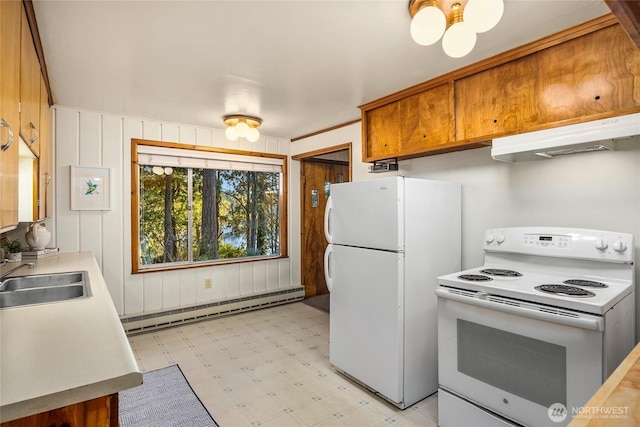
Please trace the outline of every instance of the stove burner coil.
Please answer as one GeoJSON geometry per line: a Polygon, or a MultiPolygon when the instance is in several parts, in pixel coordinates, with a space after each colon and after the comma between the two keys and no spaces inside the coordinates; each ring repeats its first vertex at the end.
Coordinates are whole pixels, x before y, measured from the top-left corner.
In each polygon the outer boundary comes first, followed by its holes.
{"type": "Polygon", "coordinates": [[[535,287],[535,289],[544,292],[555,294],[560,296],[573,297],[592,297],[596,295],[594,293],[578,287],[556,284],[544,284],[535,287]]]}
{"type": "Polygon", "coordinates": [[[492,281],[493,279],[487,276],[476,274],[464,274],[457,277],[460,279],[470,281],[479,282],[492,281]]]}
{"type": "Polygon", "coordinates": [[[570,280],[566,280],[562,283],[569,285],[572,285],[588,287],[599,288],[606,288],[609,286],[605,284],[600,282],[593,281],[580,279],[568,279],[570,280]]]}
{"type": "Polygon", "coordinates": [[[521,277],[522,275],[521,273],[513,270],[501,269],[484,269],[479,271],[482,273],[494,276],[507,277],[521,277]]]}

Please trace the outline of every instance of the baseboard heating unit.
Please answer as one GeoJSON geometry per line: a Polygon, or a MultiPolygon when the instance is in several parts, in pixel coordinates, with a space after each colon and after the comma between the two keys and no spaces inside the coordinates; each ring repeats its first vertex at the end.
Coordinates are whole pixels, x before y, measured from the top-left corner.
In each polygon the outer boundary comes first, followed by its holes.
{"type": "Polygon", "coordinates": [[[295,287],[276,291],[201,304],[169,310],[128,316],[121,316],[121,321],[126,333],[130,335],[173,326],[244,312],[304,300],[304,287],[295,287]]]}

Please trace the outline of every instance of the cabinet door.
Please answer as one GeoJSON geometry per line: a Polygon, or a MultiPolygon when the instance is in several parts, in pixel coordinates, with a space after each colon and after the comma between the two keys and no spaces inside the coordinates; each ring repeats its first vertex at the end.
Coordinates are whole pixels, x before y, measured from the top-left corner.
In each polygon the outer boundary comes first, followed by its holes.
{"type": "Polygon", "coordinates": [[[539,64],[538,91],[540,123],[552,123],[570,119],[583,118],[615,112],[619,114],[636,110],[640,103],[640,84],[638,80],[640,73],[640,52],[619,25],[615,25],[537,53],[536,57],[539,64]]]}
{"type": "Polygon", "coordinates": [[[37,204],[38,210],[37,217],[39,220],[51,217],[52,211],[52,134],[52,120],[51,111],[48,101],[48,95],[43,77],[41,75],[40,118],[40,155],[38,161],[38,169],[39,173],[38,180],[38,200],[37,204]]]}
{"type": "Polygon", "coordinates": [[[365,161],[379,160],[413,155],[439,149],[452,143],[454,140],[452,84],[448,83],[365,112],[366,144],[364,148],[365,161]]]}
{"type": "Polygon", "coordinates": [[[530,56],[498,66],[456,81],[455,88],[456,140],[491,139],[492,135],[503,134],[512,134],[538,124],[538,109],[535,97],[538,71],[537,63],[534,57],[530,56]]]}
{"type": "Polygon", "coordinates": [[[0,64],[0,117],[3,121],[0,130],[0,181],[0,229],[16,226],[18,222],[18,160],[20,121],[19,109],[20,97],[20,33],[22,2],[17,0],[2,0],[0,4],[0,64]],[[13,134],[12,141],[9,135],[13,134]]]}
{"type": "Polygon", "coordinates": [[[425,152],[440,148],[453,142],[454,137],[452,85],[448,83],[412,96],[399,101],[399,115],[401,135],[400,148],[398,155],[408,155],[425,152]]]}
{"type": "Polygon", "coordinates": [[[101,397],[33,415],[15,420],[2,423],[1,427],[23,427],[46,426],[56,427],[71,426],[85,426],[116,427],[119,425],[118,412],[118,393],[101,397]]]}
{"type": "Polygon", "coordinates": [[[455,86],[456,140],[488,140],[493,137],[558,126],[569,121],[575,122],[635,112],[640,105],[640,52],[618,24],[539,51],[515,61],[504,64],[456,81],[455,86]]]}
{"type": "Polygon", "coordinates": [[[363,157],[365,161],[386,159],[396,157],[400,149],[401,133],[399,115],[399,102],[395,102],[364,112],[365,120],[366,144],[364,148],[363,157]]]}
{"type": "Polygon", "coordinates": [[[39,156],[39,142],[40,98],[40,67],[31,34],[29,25],[26,18],[25,11],[22,12],[21,45],[21,55],[20,110],[21,114],[20,119],[20,134],[36,156],[39,156]]]}

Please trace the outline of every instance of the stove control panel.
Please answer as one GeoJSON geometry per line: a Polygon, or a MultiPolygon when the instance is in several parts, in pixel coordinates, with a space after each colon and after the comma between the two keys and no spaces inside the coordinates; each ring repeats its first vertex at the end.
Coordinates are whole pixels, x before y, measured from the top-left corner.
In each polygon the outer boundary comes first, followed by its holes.
{"type": "Polygon", "coordinates": [[[488,252],[514,253],[564,258],[583,259],[630,264],[634,262],[634,251],[633,234],[587,229],[556,227],[509,227],[486,230],[484,238],[484,250],[488,252]]]}
{"type": "Polygon", "coordinates": [[[553,247],[557,248],[570,249],[572,240],[571,236],[563,235],[539,234],[524,234],[523,243],[524,246],[542,247],[553,247]]]}

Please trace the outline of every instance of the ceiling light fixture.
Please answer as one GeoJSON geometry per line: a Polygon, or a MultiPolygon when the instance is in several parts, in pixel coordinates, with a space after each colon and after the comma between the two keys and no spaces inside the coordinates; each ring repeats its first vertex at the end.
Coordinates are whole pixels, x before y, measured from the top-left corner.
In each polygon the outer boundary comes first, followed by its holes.
{"type": "Polygon", "coordinates": [[[171,175],[173,171],[173,168],[169,167],[153,166],[152,171],[153,173],[160,176],[165,175],[171,175]]]}
{"type": "Polygon", "coordinates": [[[262,124],[262,119],[257,117],[244,115],[227,115],[222,118],[224,123],[227,127],[225,131],[225,135],[227,139],[234,141],[241,137],[243,137],[250,142],[256,142],[259,138],[260,134],[257,128],[262,124]]]}
{"type": "Polygon", "coordinates": [[[504,0],[409,0],[409,12],[412,19],[410,27],[411,36],[416,43],[425,46],[435,44],[442,36],[442,44],[444,52],[450,57],[459,58],[468,54],[476,44],[476,34],[488,31],[497,25],[503,15],[504,7],[504,0]]]}

